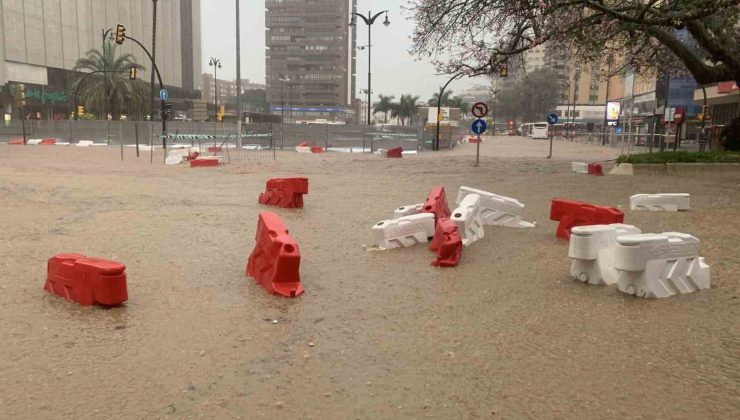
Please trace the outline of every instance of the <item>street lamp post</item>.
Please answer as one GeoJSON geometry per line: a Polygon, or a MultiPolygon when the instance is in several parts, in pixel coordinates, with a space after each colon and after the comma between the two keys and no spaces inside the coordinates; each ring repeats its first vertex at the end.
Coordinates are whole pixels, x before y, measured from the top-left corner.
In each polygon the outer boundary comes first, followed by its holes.
{"type": "Polygon", "coordinates": [[[211,57],[209,61],[209,66],[214,67],[214,104],[215,108],[216,122],[218,119],[218,97],[217,70],[222,68],[221,61],[217,58],[211,57]]]}
{"type": "Polygon", "coordinates": [[[367,100],[368,107],[367,110],[367,124],[371,126],[371,45],[371,29],[372,25],[380,15],[385,14],[385,19],[383,23],[386,27],[390,25],[390,22],[388,18],[388,10],[384,10],[374,15],[369,11],[367,16],[355,12],[351,13],[352,17],[350,24],[350,26],[356,26],[356,16],[362,19],[368,27],[368,77],[367,100]]]}
{"type": "Polygon", "coordinates": [[[279,75],[279,79],[281,83],[281,117],[280,128],[281,146],[281,150],[283,150],[284,140],[284,122],[285,100],[285,92],[284,85],[286,81],[290,82],[290,79],[283,74],[281,72],[279,75]]]}

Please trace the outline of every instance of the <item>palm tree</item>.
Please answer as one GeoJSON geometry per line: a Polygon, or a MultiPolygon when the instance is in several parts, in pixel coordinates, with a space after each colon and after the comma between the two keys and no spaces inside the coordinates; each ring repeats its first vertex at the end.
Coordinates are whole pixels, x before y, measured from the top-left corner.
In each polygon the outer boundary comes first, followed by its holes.
{"type": "Polygon", "coordinates": [[[392,110],[392,102],[395,97],[392,95],[387,96],[380,94],[379,97],[379,101],[374,104],[373,109],[373,115],[379,112],[384,113],[384,123],[387,123],[388,116],[388,112],[392,110]]]}
{"type": "MultiPolygon", "coordinates": [[[[442,95],[441,106],[447,106],[448,103],[452,97],[452,91],[447,91],[442,95]]],[[[439,97],[439,93],[438,92],[434,94],[432,98],[428,100],[427,104],[430,106],[437,106],[439,97]]]]}
{"type": "MultiPolygon", "coordinates": [[[[116,57],[116,45],[109,41],[104,44],[103,52],[97,49],[88,51],[85,58],[81,58],[76,62],[74,70],[86,72],[100,72],[102,73],[90,76],[80,88],[78,95],[79,99],[87,109],[94,109],[105,117],[109,112],[114,120],[120,119],[121,112],[135,110],[141,115],[141,110],[146,109],[150,101],[148,85],[143,81],[129,79],[129,72],[132,66],[143,72],[145,68],[137,63],[131,54],[124,54],[116,57]]],[[[72,85],[72,90],[76,90],[84,75],[72,85]]]]}
{"type": "Polygon", "coordinates": [[[407,120],[410,125],[412,117],[416,114],[417,107],[418,107],[417,103],[419,99],[419,96],[407,95],[401,95],[399,102],[392,104],[392,118],[398,118],[401,124],[401,125],[406,125],[407,120]]]}

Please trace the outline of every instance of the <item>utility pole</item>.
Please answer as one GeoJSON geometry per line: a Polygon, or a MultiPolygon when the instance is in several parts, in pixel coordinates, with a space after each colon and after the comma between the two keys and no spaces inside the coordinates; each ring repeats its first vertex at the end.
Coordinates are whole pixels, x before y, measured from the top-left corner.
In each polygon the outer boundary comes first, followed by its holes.
{"type": "Polygon", "coordinates": [[[241,99],[241,77],[240,54],[240,9],[239,4],[240,0],[235,0],[236,6],[236,80],[236,91],[237,99],[236,97],[237,115],[237,148],[241,151],[242,141],[242,131],[241,126],[242,122],[241,99]]]}

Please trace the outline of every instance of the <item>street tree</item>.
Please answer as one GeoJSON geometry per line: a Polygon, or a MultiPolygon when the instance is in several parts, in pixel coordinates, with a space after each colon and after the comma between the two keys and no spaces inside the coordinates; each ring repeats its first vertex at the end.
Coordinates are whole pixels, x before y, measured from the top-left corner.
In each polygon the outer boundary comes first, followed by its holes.
{"type": "MultiPolygon", "coordinates": [[[[458,108],[466,112],[469,104],[458,96],[453,96],[453,91],[448,91],[443,92],[440,104],[443,107],[458,108]]],[[[436,107],[438,103],[439,95],[437,91],[427,102],[428,106],[436,107]]]]}
{"type": "Polygon", "coordinates": [[[414,49],[419,55],[433,58],[440,71],[451,74],[461,71],[470,74],[498,73],[502,66],[521,59],[522,53],[545,43],[550,47],[571,51],[576,61],[605,63],[611,55],[622,65],[613,69],[613,73],[628,65],[642,74],[651,71],[687,71],[700,85],[728,80],[740,81],[740,33],[738,0],[518,0],[408,0],[409,9],[415,20],[414,49]]]}
{"type": "Polygon", "coordinates": [[[136,62],[132,54],[124,54],[116,56],[116,45],[111,42],[106,42],[102,51],[94,49],[87,52],[86,57],[78,59],[73,70],[85,72],[101,72],[100,74],[92,75],[79,87],[81,81],[84,75],[77,80],[72,86],[73,91],[79,86],[78,97],[80,102],[88,109],[96,110],[101,115],[111,115],[114,120],[119,119],[121,114],[128,111],[141,115],[142,109],[148,109],[150,100],[150,91],[147,83],[139,80],[130,80],[129,73],[131,67],[136,67],[140,74],[145,68],[136,62]]]}
{"type": "Polygon", "coordinates": [[[400,96],[399,102],[395,102],[391,104],[391,117],[399,119],[401,125],[406,125],[407,121],[410,125],[413,117],[417,112],[419,96],[409,95],[403,95],[400,96]]]}
{"type": "Polygon", "coordinates": [[[552,82],[557,76],[553,69],[543,68],[529,73],[513,87],[496,93],[494,97],[493,109],[495,115],[508,120],[520,119],[525,122],[531,122],[542,121],[547,114],[554,111],[558,100],[558,85],[552,82]]]}
{"type": "Polygon", "coordinates": [[[384,114],[384,123],[388,123],[388,113],[393,110],[393,100],[396,97],[392,95],[385,96],[387,95],[379,94],[379,100],[373,106],[373,115],[380,112],[384,114]]]}

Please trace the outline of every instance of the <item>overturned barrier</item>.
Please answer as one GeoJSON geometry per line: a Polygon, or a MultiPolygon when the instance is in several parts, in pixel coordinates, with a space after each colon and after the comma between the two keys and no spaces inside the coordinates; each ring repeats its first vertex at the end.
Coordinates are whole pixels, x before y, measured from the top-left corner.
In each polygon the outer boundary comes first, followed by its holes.
{"type": "Polygon", "coordinates": [[[114,306],[119,305],[128,300],[125,265],[115,261],[85,256],[78,254],[59,254],[49,259],[47,265],[47,277],[44,289],[71,301],[87,306],[95,304],[106,306],[114,306]]]}
{"type": "Polygon", "coordinates": [[[588,164],[583,162],[572,162],[571,165],[571,171],[574,173],[584,174],[588,174],[588,164]]]}
{"type": "Polygon", "coordinates": [[[618,236],[630,234],[640,234],[641,230],[634,226],[622,224],[611,224],[609,225],[597,225],[574,227],[571,233],[568,256],[572,259],[570,274],[574,279],[596,285],[604,284],[613,286],[617,281],[617,274],[613,267],[615,250],[618,236]]]}
{"type": "Polygon", "coordinates": [[[617,284],[620,291],[640,297],[651,298],[663,298],[678,294],[688,293],[710,288],[710,274],[709,267],[699,255],[699,241],[696,237],[683,233],[668,232],[660,234],[640,234],[619,236],[614,254],[614,267],[618,273],[617,284]]]}
{"type": "Polygon", "coordinates": [[[690,194],[686,193],[670,193],[666,194],[636,194],[630,197],[630,210],[636,210],[659,211],[688,211],[690,208],[690,194]]]}
{"type": "Polygon", "coordinates": [[[46,139],[42,139],[39,143],[39,145],[55,145],[57,142],[57,140],[53,138],[44,138],[46,139]]]}
{"type": "Polygon", "coordinates": [[[266,188],[265,192],[260,194],[258,200],[259,204],[269,205],[284,208],[303,208],[304,204],[303,195],[308,194],[308,178],[301,177],[299,178],[281,178],[271,179],[266,182],[266,188]]]}
{"type": "MultiPolygon", "coordinates": [[[[191,168],[198,167],[216,167],[220,165],[221,161],[219,157],[198,157],[200,158],[193,159],[189,161],[191,168]]],[[[180,157],[181,161],[184,157],[180,157]]]]}
{"type": "Polygon", "coordinates": [[[78,147],[89,147],[93,145],[94,143],[93,141],[87,140],[79,140],[75,145],[78,147]]]}
{"type": "Polygon", "coordinates": [[[9,145],[25,145],[24,140],[19,138],[15,138],[17,139],[11,139],[6,143],[9,145]]]}
{"type": "Polygon", "coordinates": [[[432,263],[433,266],[446,267],[453,267],[458,265],[462,254],[463,244],[457,225],[450,218],[442,218],[437,221],[434,237],[429,248],[432,251],[437,253],[437,258],[432,263]]]}
{"type": "Polygon", "coordinates": [[[603,176],[603,169],[601,164],[597,163],[589,163],[588,166],[587,172],[589,175],[596,176],[603,176]]]}
{"type": "Polygon", "coordinates": [[[402,154],[403,150],[402,147],[395,147],[397,148],[392,148],[387,151],[386,156],[388,158],[403,158],[402,154]]]}
{"type": "Polygon", "coordinates": [[[556,232],[556,236],[561,239],[570,240],[571,229],[576,226],[583,226],[604,224],[623,223],[624,219],[624,213],[618,209],[610,207],[599,206],[577,201],[561,199],[556,198],[552,200],[551,206],[550,219],[559,222],[556,232]]]}
{"type": "Polygon", "coordinates": [[[433,214],[427,213],[420,213],[389,220],[384,220],[377,223],[372,227],[374,247],[378,249],[391,249],[405,247],[409,247],[421,243],[427,243],[430,238],[434,237],[435,233],[435,218],[433,214]]]}
{"type": "Polygon", "coordinates": [[[253,278],[264,288],[273,294],[289,297],[296,297],[304,292],[299,273],[301,256],[296,242],[291,236],[279,216],[271,212],[260,212],[255,240],[255,246],[249,257],[245,275],[253,278]]]}
{"type": "Polygon", "coordinates": [[[502,196],[485,191],[465,186],[461,186],[458,192],[456,203],[459,204],[467,196],[471,194],[476,194],[480,196],[481,218],[484,225],[493,225],[524,228],[535,227],[535,224],[521,220],[522,213],[525,205],[513,198],[502,196]]]}
{"type": "Polygon", "coordinates": [[[481,218],[481,205],[480,207],[481,197],[477,194],[469,194],[459,203],[457,208],[452,212],[451,219],[456,225],[461,236],[463,245],[467,246],[478,240],[483,238],[485,233],[482,219],[481,218]]]}
{"type": "Polygon", "coordinates": [[[394,210],[394,218],[398,218],[410,215],[417,214],[421,213],[423,211],[425,203],[417,203],[419,204],[405,205],[400,207],[394,210]]]}
{"type": "Polygon", "coordinates": [[[443,186],[435,186],[430,192],[424,204],[423,212],[433,214],[435,217],[435,222],[440,218],[449,218],[451,213],[447,201],[445,191],[443,186]]]}

